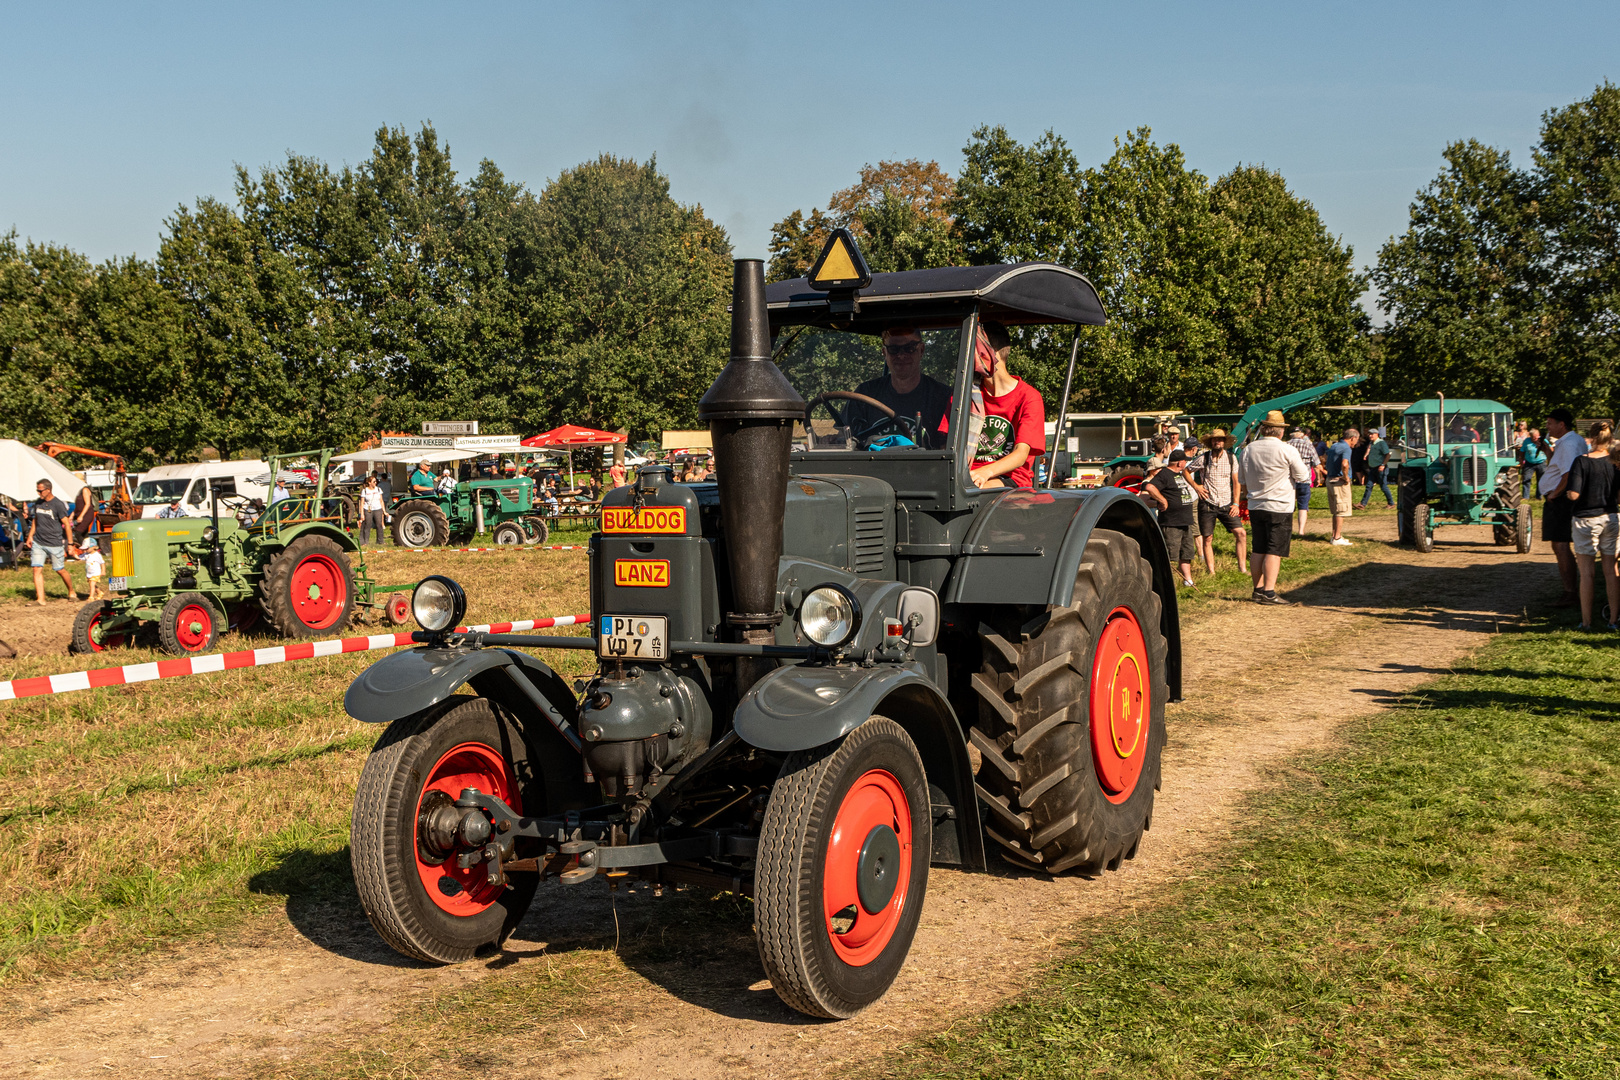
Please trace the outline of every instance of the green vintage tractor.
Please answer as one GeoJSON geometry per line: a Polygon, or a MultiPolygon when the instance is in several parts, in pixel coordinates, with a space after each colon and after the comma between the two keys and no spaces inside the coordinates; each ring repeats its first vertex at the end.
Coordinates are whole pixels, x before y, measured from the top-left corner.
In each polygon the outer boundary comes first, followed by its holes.
{"type": "Polygon", "coordinates": [[[1519,554],[1530,553],[1533,542],[1531,507],[1522,499],[1521,478],[1511,440],[1513,417],[1510,407],[1488,399],[1447,399],[1439,397],[1417,401],[1402,414],[1403,428],[1396,450],[1403,457],[1398,472],[1397,528],[1400,541],[1426,553],[1432,550],[1434,529],[1445,524],[1491,524],[1496,545],[1514,547],[1519,554]]]}
{"type": "Polygon", "coordinates": [[[284,637],[309,637],[341,631],[358,609],[380,609],[385,620],[400,625],[409,618],[407,593],[378,585],[370,578],[358,546],[346,530],[341,497],[327,495],[324,480],[331,450],[270,458],[271,476],[277,475],[280,463],[294,456],[320,457],[319,474],[311,492],[274,501],[259,514],[246,497],[215,498],[210,517],[136,520],[117,524],[110,537],[109,591],[120,594],[85,605],[74,620],[71,648],[78,653],[98,652],[140,638],[153,639],[175,656],[207,652],[225,629],[246,629],[264,618],[284,637]]]}
{"type": "Polygon", "coordinates": [[[547,521],[534,509],[534,480],[524,476],[505,479],[485,479],[460,482],[451,494],[405,495],[389,508],[393,517],[392,536],[397,545],[411,548],[463,544],[487,528],[498,546],[541,544],[549,537],[547,521]]]}

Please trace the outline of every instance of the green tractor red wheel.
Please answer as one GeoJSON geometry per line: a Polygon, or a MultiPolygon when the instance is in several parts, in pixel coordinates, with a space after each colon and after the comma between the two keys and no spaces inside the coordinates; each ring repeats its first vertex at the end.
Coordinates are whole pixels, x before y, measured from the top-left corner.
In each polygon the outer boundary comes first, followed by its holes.
{"type": "Polygon", "coordinates": [[[261,605],[266,616],[281,634],[292,637],[306,637],[338,631],[348,624],[356,601],[356,584],[348,553],[334,540],[326,536],[307,534],[296,539],[271,561],[260,585],[261,605]]]}
{"type": "Polygon", "coordinates": [[[925,896],[932,845],[932,820],[926,774],[919,753],[904,729],[887,717],[873,716],[835,745],[790,754],[782,765],[762,822],[755,876],[755,919],[762,964],[776,992],[787,1005],[807,1014],[831,1018],[851,1017],[883,995],[899,973],[913,941],[925,896]]]}
{"type": "Polygon", "coordinates": [[[163,606],[158,621],[159,642],[166,651],[179,656],[205,653],[216,644],[225,622],[224,616],[209,598],[198,592],[184,592],[171,597],[163,606]]]}
{"type": "Polygon", "coordinates": [[[406,625],[411,619],[410,595],[403,592],[397,592],[386,595],[382,605],[384,619],[388,624],[396,627],[406,625]]]}
{"type": "Polygon", "coordinates": [[[1140,465],[1122,465],[1116,467],[1108,473],[1105,482],[1107,486],[1120,488],[1134,494],[1138,494],[1146,480],[1146,469],[1140,465]]]}
{"type": "Polygon", "coordinates": [[[130,635],[121,629],[109,632],[105,627],[118,617],[109,603],[97,600],[84,605],[76,615],[72,631],[71,652],[85,654],[125,647],[130,642],[130,635]]]}

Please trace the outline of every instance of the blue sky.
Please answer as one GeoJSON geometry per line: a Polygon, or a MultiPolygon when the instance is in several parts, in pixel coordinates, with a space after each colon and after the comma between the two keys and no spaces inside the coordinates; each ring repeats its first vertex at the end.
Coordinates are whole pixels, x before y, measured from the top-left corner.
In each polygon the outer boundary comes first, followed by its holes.
{"type": "Polygon", "coordinates": [[[679,201],[700,204],[731,233],[738,255],[763,255],[771,224],[793,209],[822,204],[867,161],[933,157],[953,173],[973,127],[1000,123],[1025,142],[1049,128],[1066,137],[1085,165],[1105,159],[1120,133],[1147,124],[1157,141],[1180,143],[1193,166],[1214,177],[1242,161],[1275,167],[1368,264],[1383,241],[1403,228],[1412,194],[1436,174],[1446,142],[1471,136],[1527,159],[1543,110],[1579,99],[1605,78],[1620,82],[1620,3],[1602,4],[844,4],[368,4],[183,5],[6,3],[0,10],[0,228],[71,246],[94,257],[155,253],[164,217],[203,194],[230,198],[234,163],[256,169],[292,151],[340,163],[364,159],[377,126],[435,124],[464,175],[486,156],[531,188],[600,151],[660,162],[679,201]]]}

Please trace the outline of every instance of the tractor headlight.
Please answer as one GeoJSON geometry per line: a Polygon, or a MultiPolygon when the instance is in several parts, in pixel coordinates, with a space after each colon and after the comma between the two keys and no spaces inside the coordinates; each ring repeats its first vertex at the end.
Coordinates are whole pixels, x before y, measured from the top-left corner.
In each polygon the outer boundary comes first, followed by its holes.
{"type": "Polygon", "coordinates": [[[806,594],[800,607],[798,617],[800,626],[806,636],[814,643],[825,648],[838,648],[853,638],[860,625],[862,609],[853,594],[841,585],[830,583],[818,586],[806,594]]]}
{"type": "Polygon", "coordinates": [[[1431,480],[1437,487],[1445,487],[1447,483],[1447,474],[1443,471],[1436,471],[1431,475],[1431,480]]]}
{"type": "Polygon", "coordinates": [[[458,584],[448,577],[433,575],[422,580],[413,591],[411,605],[413,617],[424,630],[435,633],[451,630],[460,623],[466,608],[466,600],[464,592],[458,584]]]}

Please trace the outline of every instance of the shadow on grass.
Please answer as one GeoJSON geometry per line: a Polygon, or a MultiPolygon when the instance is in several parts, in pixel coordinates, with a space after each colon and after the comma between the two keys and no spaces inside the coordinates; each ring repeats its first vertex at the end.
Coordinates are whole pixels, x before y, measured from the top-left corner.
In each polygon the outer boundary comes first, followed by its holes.
{"type": "Polygon", "coordinates": [[[379,938],[369,923],[356,894],[351,868],[349,847],[329,852],[298,848],[284,854],[276,865],[253,875],[248,882],[248,890],[261,895],[284,896],[287,919],[310,943],[344,958],[388,967],[421,968],[431,966],[395,952],[379,938]]]}

